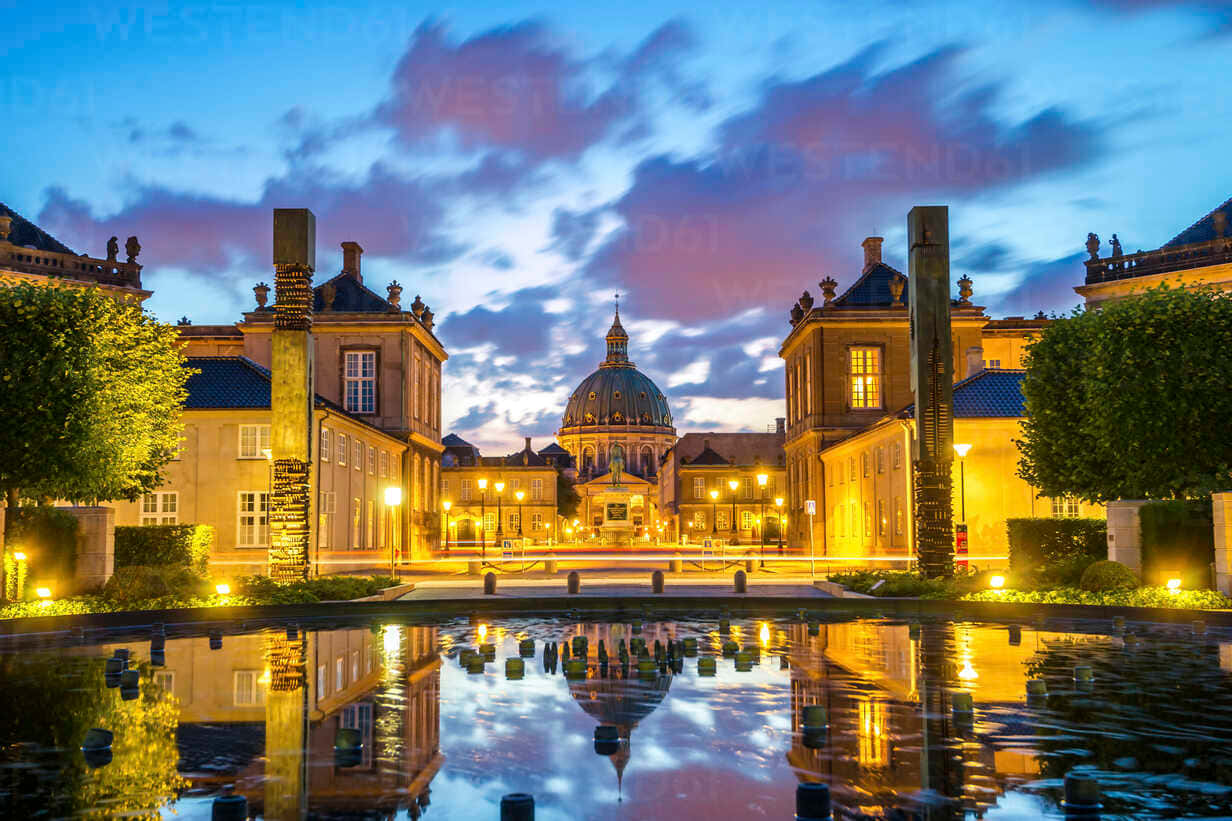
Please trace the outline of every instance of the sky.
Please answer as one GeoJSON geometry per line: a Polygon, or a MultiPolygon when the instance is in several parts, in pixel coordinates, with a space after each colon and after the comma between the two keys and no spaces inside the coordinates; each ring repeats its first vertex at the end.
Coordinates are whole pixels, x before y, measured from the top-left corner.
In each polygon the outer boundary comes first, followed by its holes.
{"type": "Polygon", "coordinates": [[[270,276],[271,209],[308,206],[317,215],[319,279],[340,270],[342,240],[364,246],[364,282],[380,294],[393,279],[430,305],[449,355],[443,384],[444,428],[493,453],[516,450],[525,434],[546,446],[574,387],[600,362],[617,292],[632,359],[667,395],[678,430],[763,430],[784,414],[780,345],[793,301],[829,274],[845,289],[859,277],[865,236],[885,236],[884,260],[905,271],[905,215],[914,204],[950,206],[953,280],[966,274],[992,317],[1069,311],[1077,304],[1086,232],[1119,236],[1125,251],[1156,248],[1232,195],[1232,171],[1225,164],[1232,95],[1222,92],[1232,60],[1232,4],[1203,0],[746,2],[578,4],[519,2],[462,4],[229,2],[121,4],[0,1],[9,32],[0,45],[0,199],[75,250],[101,256],[109,235],[140,237],[149,308],[162,319],[227,324],[255,305],[251,287],[270,276]]]}

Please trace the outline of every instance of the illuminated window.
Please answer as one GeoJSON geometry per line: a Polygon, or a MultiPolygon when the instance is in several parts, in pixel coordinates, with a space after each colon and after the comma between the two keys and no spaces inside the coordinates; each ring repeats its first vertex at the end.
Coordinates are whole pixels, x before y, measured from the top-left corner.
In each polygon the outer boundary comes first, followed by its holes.
{"type": "Polygon", "coordinates": [[[361,500],[357,497],[352,499],[351,520],[351,531],[350,548],[355,549],[360,547],[361,521],[361,500]]]}
{"type": "Polygon", "coordinates": [[[140,525],[165,525],[178,523],[178,492],[154,492],[144,494],[142,500],[142,507],[140,517],[140,525]]]}
{"type": "Polygon", "coordinates": [[[905,517],[903,503],[901,497],[895,497],[894,504],[895,528],[895,534],[900,536],[904,534],[905,517]]]}
{"type": "Polygon", "coordinates": [[[695,499],[703,499],[705,496],[705,479],[702,477],[694,477],[693,482],[693,495],[695,499]]]}
{"type": "Polygon", "coordinates": [[[741,481],[741,495],[745,498],[752,498],[753,494],[753,481],[751,477],[743,477],[741,481]]]}
{"type": "Polygon", "coordinates": [[[237,547],[260,547],[268,545],[268,493],[261,491],[239,491],[238,499],[237,547]]]}
{"type": "Polygon", "coordinates": [[[902,467],[902,462],[903,450],[901,442],[895,442],[893,446],[892,466],[896,471],[902,467]]]}
{"type": "Polygon", "coordinates": [[[885,448],[880,446],[876,448],[875,455],[876,472],[880,474],[885,472],[885,448]]]}
{"type": "Polygon", "coordinates": [[[532,531],[537,531],[543,528],[543,522],[542,515],[537,513],[532,513],[530,517],[530,526],[532,531]]]}
{"type": "Polygon", "coordinates": [[[1080,515],[1079,510],[1079,503],[1078,499],[1072,496],[1066,495],[1058,497],[1052,497],[1051,502],[1052,516],[1056,518],[1076,518],[1080,515]]]}
{"type": "Polygon", "coordinates": [[[341,466],[345,466],[347,457],[348,439],[347,435],[342,433],[337,433],[337,447],[336,456],[337,464],[341,466]]]}
{"type": "Polygon", "coordinates": [[[369,548],[374,547],[375,501],[370,499],[367,501],[366,518],[366,523],[364,538],[364,547],[369,548]]]}
{"type": "Polygon", "coordinates": [[[385,477],[389,476],[389,452],[382,450],[380,453],[380,459],[379,466],[380,476],[385,477]]]}
{"type": "Polygon", "coordinates": [[[878,499],[876,504],[877,510],[877,525],[878,535],[884,537],[887,533],[888,522],[886,516],[885,503],[883,499],[878,499]]]}
{"type": "Polygon", "coordinates": [[[852,347],[849,351],[850,373],[850,407],[854,409],[878,409],[882,407],[882,398],[881,394],[882,374],[881,348],[868,346],[866,347],[852,347]]]}
{"type": "Polygon", "coordinates": [[[741,530],[752,530],[754,526],[754,514],[750,511],[741,511],[741,530]]]}
{"type": "Polygon", "coordinates": [[[335,664],[335,682],[334,687],[336,691],[344,688],[345,684],[345,661],[343,656],[337,656],[335,664]]]}
{"type": "Polygon", "coordinates": [[[870,512],[870,504],[866,501],[862,503],[862,508],[864,523],[864,536],[869,538],[872,534],[872,520],[870,512]]]}
{"type": "Polygon", "coordinates": [[[375,365],[376,351],[346,351],[344,362],[344,409],[350,412],[370,414],[375,412],[376,369],[375,365]]]}
{"type": "Polygon", "coordinates": [[[330,537],[332,517],[335,512],[336,500],[335,492],[329,491],[322,491],[319,495],[318,524],[318,547],[328,548],[332,545],[330,537]]]}
{"type": "Polygon", "coordinates": [[[153,677],[154,684],[163,692],[169,694],[174,694],[175,672],[163,670],[154,672],[153,677]]]}
{"type": "Polygon", "coordinates": [[[858,704],[858,763],[863,768],[884,768],[889,762],[889,737],[887,727],[887,710],[885,701],[869,700],[861,700],[858,704]]]}
{"type": "Polygon", "coordinates": [[[331,432],[326,428],[321,428],[320,451],[320,460],[324,462],[328,462],[330,458],[331,432]]]}
{"type": "Polygon", "coordinates": [[[374,447],[369,446],[367,450],[367,463],[369,475],[376,475],[376,451],[374,447]]]}
{"type": "Polygon", "coordinates": [[[854,482],[857,477],[855,457],[849,457],[848,462],[848,472],[850,481],[854,482]]]}
{"type": "Polygon", "coordinates": [[[472,497],[472,480],[468,478],[461,479],[460,498],[461,502],[469,502],[472,497]]]}
{"type": "Polygon", "coordinates": [[[353,450],[352,463],[355,470],[362,471],[364,451],[364,445],[358,440],[353,440],[353,450]]]}
{"type": "Polygon", "coordinates": [[[266,424],[245,424],[239,426],[239,459],[261,459],[266,457],[264,451],[270,449],[270,426],[266,424]]]}
{"type": "Polygon", "coordinates": [[[261,671],[255,670],[234,670],[233,675],[233,705],[238,706],[258,706],[264,703],[263,688],[260,682],[261,671]]]}
{"type": "Polygon", "coordinates": [[[543,479],[532,479],[530,486],[530,501],[541,501],[543,498],[543,479]]]}
{"type": "Polygon", "coordinates": [[[515,511],[509,514],[509,522],[508,529],[511,531],[517,531],[520,523],[520,514],[515,511]]]}
{"type": "Polygon", "coordinates": [[[496,514],[493,512],[484,512],[484,523],[483,528],[485,532],[490,532],[495,530],[496,526],[496,514]]]}
{"type": "Polygon", "coordinates": [[[836,526],[836,536],[841,537],[845,536],[844,525],[844,518],[842,514],[842,507],[841,506],[835,506],[834,513],[834,519],[836,526]]]}
{"type": "Polygon", "coordinates": [[[716,524],[719,530],[725,530],[729,528],[728,521],[728,512],[721,510],[716,513],[716,524]]]}
{"type": "Polygon", "coordinates": [[[870,476],[870,460],[868,452],[863,452],[861,455],[861,467],[862,475],[866,478],[870,476]]]}

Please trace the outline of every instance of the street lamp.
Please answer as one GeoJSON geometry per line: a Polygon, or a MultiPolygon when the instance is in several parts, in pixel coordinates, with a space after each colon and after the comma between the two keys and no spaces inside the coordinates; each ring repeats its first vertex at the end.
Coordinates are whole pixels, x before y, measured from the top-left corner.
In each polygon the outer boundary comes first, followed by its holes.
{"type": "Polygon", "coordinates": [[[730,528],[732,532],[732,544],[737,543],[736,532],[736,494],[740,483],[737,479],[733,478],[728,480],[728,485],[731,492],[732,511],[731,516],[730,528]]]}
{"type": "Polygon", "coordinates": [[[973,445],[964,443],[955,443],[953,447],[960,460],[960,520],[965,524],[965,457],[973,445]]]}
{"type": "Polygon", "coordinates": [[[396,527],[397,519],[397,509],[402,501],[402,492],[399,486],[390,486],[384,489],[384,500],[386,507],[391,508],[391,532],[390,545],[391,575],[396,577],[395,548],[396,539],[395,535],[398,531],[396,527]]]}
{"type": "Polygon", "coordinates": [[[486,498],[488,482],[488,478],[478,478],[477,483],[478,487],[481,491],[481,515],[479,531],[481,552],[481,559],[486,561],[486,498]]]}
{"type": "Polygon", "coordinates": [[[782,555],[783,549],[782,539],[783,537],[783,526],[784,522],[782,514],[783,501],[783,497],[775,497],[774,504],[777,510],[778,552],[782,555]]]}
{"type": "Polygon", "coordinates": [[[445,513],[445,537],[444,548],[446,553],[448,553],[449,547],[449,533],[450,521],[449,512],[452,506],[452,502],[448,500],[445,500],[441,503],[445,513]]]}
{"type": "Polygon", "coordinates": [[[502,494],[506,484],[502,481],[496,481],[493,486],[498,498],[498,512],[497,527],[495,537],[495,542],[500,543],[503,534],[502,525],[503,506],[502,503],[502,494]]]}
{"type": "Polygon", "coordinates": [[[524,497],[524,493],[521,489],[514,493],[518,503],[518,536],[520,539],[523,535],[522,516],[523,509],[522,504],[524,497]]]}
{"type": "Polygon", "coordinates": [[[719,491],[716,489],[710,489],[709,494],[712,500],[712,534],[717,534],[717,519],[716,510],[717,500],[719,496],[719,491]]]}
{"type": "Polygon", "coordinates": [[[765,472],[760,472],[755,476],[759,489],[760,515],[758,520],[761,558],[761,567],[764,568],[764,558],[765,536],[764,530],[765,502],[765,493],[768,480],[768,476],[765,472]]]}

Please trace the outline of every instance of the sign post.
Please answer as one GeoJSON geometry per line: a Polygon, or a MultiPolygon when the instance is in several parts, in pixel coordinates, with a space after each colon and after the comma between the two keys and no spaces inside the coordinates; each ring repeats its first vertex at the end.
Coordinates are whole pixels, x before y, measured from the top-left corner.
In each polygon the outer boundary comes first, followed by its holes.
{"type": "Polygon", "coordinates": [[[814,537],[813,534],[814,517],[816,512],[816,505],[815,500],[810,499],[805,501],[805,508],[806,512],[809,517],[810,566],[810,575],[815,577],[814,537]]]}

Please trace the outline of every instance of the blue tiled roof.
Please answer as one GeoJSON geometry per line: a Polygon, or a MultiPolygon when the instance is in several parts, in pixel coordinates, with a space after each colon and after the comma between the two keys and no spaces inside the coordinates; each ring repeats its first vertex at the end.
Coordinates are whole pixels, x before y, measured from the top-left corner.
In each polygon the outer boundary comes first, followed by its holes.
{"type": "MultiPolygon", "coordinates": [[[[955,383],[953,388],[954,418],[1016,418],[1025,416],[1024,400],[1021,387],[1025,371],[1016,369],[1003,369],[989,368],[955,383]]],[[[903,418],[914,415],[914,403],[903,409],[898,415],[903,418]]]]}
{"type": "MultiPolygon", "coordinates": [[[[878,306],[888,306],[893,304],[889,283],[895,274],[902,273],[880,261],[871,267],[846,291],[832,302],[832,306],[849,307],[878,306]]],[[[902,304],[907,306],[909,297],[909,282],[903,289],[902,304]]]]}
{"type": "Polygon", "coordinates": [[[271,395],[270,384],[270,372],[246,357],[230,356],[214,357],[192,357],[188,359],[188,366],[200,372],[190,375],[187,381],[188,396],[185,403],[186,409],[214,409],[269,408],[271,395]]]}
{"type": "Polygon", "coordinates": [[[1232,219],[1232,199],[1229,199],[1214,209],[1200,220],[1163,245],[1162,248],[1168,248],[1197,243],[1207,242],[1216,239],[1213,222],[1214,214],[1223,211],[1232,219]]]}
{"type": "Polygon", "coordinates": [[[442,444],[446,447],[471,447],[473,446],[454,433],[450,433],[442,438],[442,444]]]}
{"type": "Polygon", "coordinates": [[[74,254],[73,251],[42,229],[2,203],[0,203],[0,216],[8,216],[12,219],[8,241],[14,245],[28,247],[44,251],[57,253],[74,254]]]}
{"type": "Polygon", "coordinates": [[[325,283],[314,288],[314,299],[313,312],[318,313],[324,312],[323,286],[331,282],[335,290],[335,296],[331,308],[334,313],[361,312],[384,313],[391,311],[391,306],[386,300],[361,284],[352,276],[344,272],[325,283]]]}

